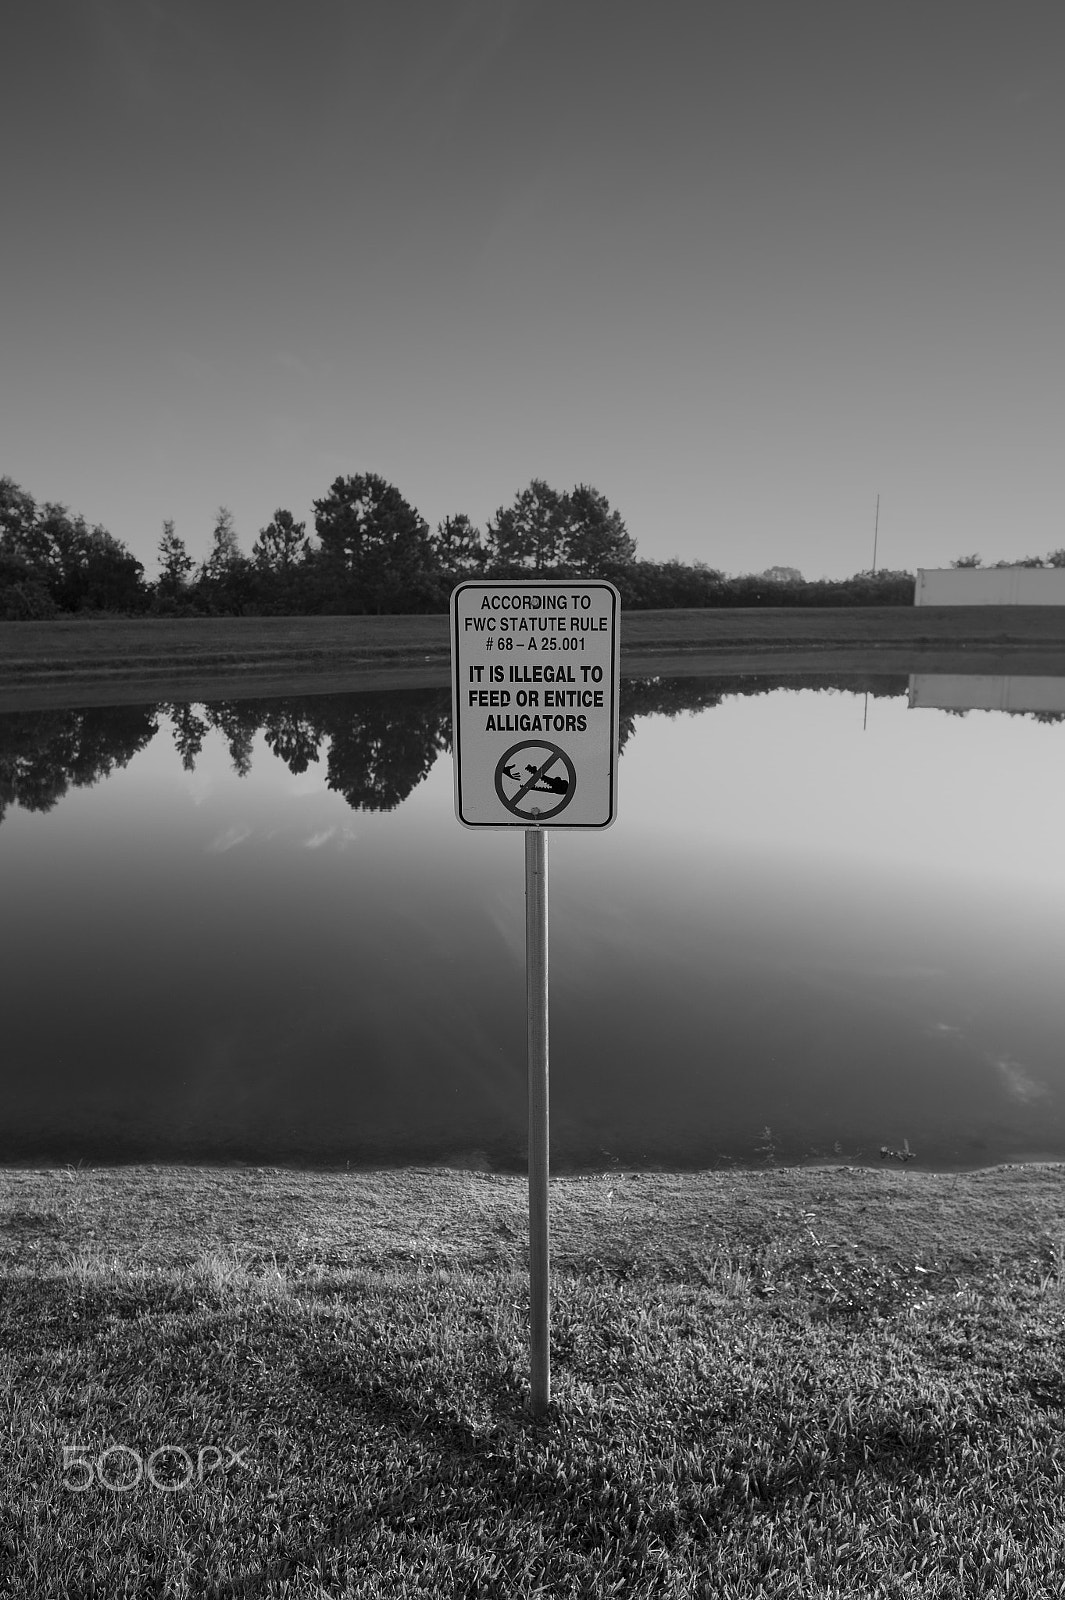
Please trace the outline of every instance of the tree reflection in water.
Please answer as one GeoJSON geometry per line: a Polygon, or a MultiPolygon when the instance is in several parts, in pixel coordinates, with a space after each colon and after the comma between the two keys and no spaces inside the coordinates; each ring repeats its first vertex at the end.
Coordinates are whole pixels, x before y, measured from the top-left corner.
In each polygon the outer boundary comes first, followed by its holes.
{"type": "Polygon", "coordinates": [[[11,804],[35,812],[49,812],[70,788],[93,786],[117,768],[125,767],[135,754],[147,746],[158,731],[158,708],[150,705],[7,713],[0,717],[0,821],[11,804]]]}
{"type": "MultiPolygon", "coordinates": [[[[325,753],[327,784],[355,810],[394,811],[428,775],[438,756],[451,748],[451,695],[447,688],[421,688],[270,699],[229,700],[205,703],[163,702],[155,706],[97,707],[0,715],[0,821],[8,805],[47,812],[73,787],[89,787],[125,765],[153,740],[165,715],[184,770],[193,771],[208,733],[219,732],[225,741],[234,770],[240,777],[250,773],[255,739],[261,733],[269,750],[298,776],[325,753]]],[[[623,752],[641,716],[692,713],[714,707],[735,695],[765,695],[779,689],[821,688],[891,696],[907,694],[906,675],[864,674],[838,678],[783,674],[771,677],[748,675],[626,678],[621,683],[620,747],[623,752]]]]}

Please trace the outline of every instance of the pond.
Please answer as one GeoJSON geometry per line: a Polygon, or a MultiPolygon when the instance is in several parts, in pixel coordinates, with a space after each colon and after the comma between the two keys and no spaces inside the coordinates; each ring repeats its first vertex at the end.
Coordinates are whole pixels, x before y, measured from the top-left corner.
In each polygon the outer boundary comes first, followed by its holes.
{"type": "MultiPolygon", "coordinates": [[[[603,834],[551,833],[551,1138],[554,1169],[905,1160],[937,1169],[1065,1157],[1065,849],[1065,679],[909,678],[904,674],[845,679],[679,677],[623,680],[618,822],[603,834]]],[[[4,975],[1,1160],[224,1160],[339,1164],[438,1161],[520,1170],[526,1142],[523,835],[462,830],[454,816],[448,689],[8,714],[0,718],[0,958],[4,975]]]]}

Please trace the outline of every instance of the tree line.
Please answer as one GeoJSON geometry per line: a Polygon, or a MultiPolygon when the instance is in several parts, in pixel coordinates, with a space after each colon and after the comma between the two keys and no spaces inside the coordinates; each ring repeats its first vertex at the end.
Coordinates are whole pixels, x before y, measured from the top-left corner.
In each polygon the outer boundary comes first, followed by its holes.
{"type": "Polygon", "coordinates": [[[9,477],[0,477],[0,620],[44,619],[60,615],[269,616],[445,612],[453,585],[466,578],[609,578],[620,589],[624,606],[637,609],[793,605],[826,606],[913,604],[915,575],[904,571],[859,572],[850,579],[809,581],[771,571],[761,575],[728,576],[703,562],[641,560],[623,519],[600,491],[585,484],[563,492],[536,478],[480,530],[464,512],[446,516],[433,531],[397,487],[375,473],[336,477],[327,494],[313,502],[314,532],[288,509],[278,508],[245,554],[239,544],[232,513],[219,508],[205,559],[197,563],[171,521],[164,520],[155,581],[147,580],[142,563],[113,534],[55,502],[38,503],[9,477]]]}
{"type": "MultiPolygon", "coordinates": [[[[1016,567],[1032,569],[1065,568],[1065,547],[1048,552],[1045,557],[1031,556],[1009,560],[1001,559],[991,564],[992,569],[1012,568],[1016,567]]],[[[973,553],[953,560],[950,564],[955,569],[976,569],[985,566],[979,553],[973,553]]]]}

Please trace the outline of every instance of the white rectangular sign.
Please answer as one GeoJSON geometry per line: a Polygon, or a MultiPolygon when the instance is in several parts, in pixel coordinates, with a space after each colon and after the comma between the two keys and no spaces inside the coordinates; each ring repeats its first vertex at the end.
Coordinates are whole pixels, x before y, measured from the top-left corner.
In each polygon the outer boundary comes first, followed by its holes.
{"type": "Polygon", "coordinates": [[[485,580],[460,583],[451,595],[453,747],[457,820],[474,828],[536,827],[602,829],[615,820],[619,731],[620,594],[605,580],[485,580]]]}

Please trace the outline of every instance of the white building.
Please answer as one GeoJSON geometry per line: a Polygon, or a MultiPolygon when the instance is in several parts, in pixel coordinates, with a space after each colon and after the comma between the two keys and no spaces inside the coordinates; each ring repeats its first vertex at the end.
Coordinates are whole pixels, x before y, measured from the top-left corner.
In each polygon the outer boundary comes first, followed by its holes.
{"type": "Polygon", "coordinates": [[[1065,605],[1065,568],[1032,568],[1013,566],[1009,567],[977,568],[918,569],[914,604],[937,606],[996,605],[1065,605]]]}

